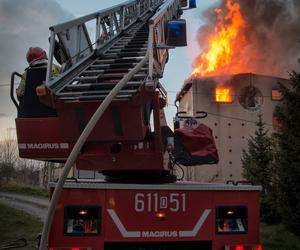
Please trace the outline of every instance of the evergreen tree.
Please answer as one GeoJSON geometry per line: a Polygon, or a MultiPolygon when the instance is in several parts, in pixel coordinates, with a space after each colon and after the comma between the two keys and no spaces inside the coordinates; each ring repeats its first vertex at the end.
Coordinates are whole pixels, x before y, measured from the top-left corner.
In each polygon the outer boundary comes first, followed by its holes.
{"type": "Polygon", "coordinates": [[[265,128],[265,124],[262,120],[262,114],[259,114],[258,117],[257,128],[254,135],[249,138],[248,143],[248,150],[244,152],[242,157],[243,177],[254,184],[262,186],[261,199],[261,216],[264,221],[271,223],[279,222],[280,218],[277,208],[276,195],[275,197],[276,189],[276,172],[274,168],[274,153],[273,140],[268,134],[269,131],[265,128]]]}
{"type": "Polygon", "coordinates": [[[283,95],[283,101],[276,111],[276,115],[280,123],[280,127],[276,135],[278,142],[278,153],[277,157],[278,173],[278,184],[279,191],[278,195],[280,207],[280,211],[282,215],[283,222],[289,230],[300,236],[300,158],[300,74],[296,72],[292,72],[290,76],[291,81],[289,86],[286,86],[280,83],[280,90],[283,95]]]}

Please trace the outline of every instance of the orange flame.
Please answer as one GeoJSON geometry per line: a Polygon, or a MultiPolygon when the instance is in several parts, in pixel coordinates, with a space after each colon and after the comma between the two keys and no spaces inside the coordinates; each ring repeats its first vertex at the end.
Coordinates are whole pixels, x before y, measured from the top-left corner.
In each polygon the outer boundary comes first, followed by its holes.
{"type": "Polygon", "coordinates": [[[218,103],[232,103],[233,101],[233,96],[231,88],[225,87],[217,87],[215,90],[215,101],[218,103]]]}
{"type": "Polygon", "coordinates": [[[208,37],[208,49],[203,51],[197,58],[194,63],[195,67],[192,73],[193,77],[207,76],[215,74],[234,74],[240,72],[239,62],[234,62],[235,54],[236,56],[245,45],[245,38],[243,34],[243,30],[246,26],[246,22],[243,17],[240,11],[240,7],[238,3],[234,3],[230,0],[227,0],[226,5],[227,10],[222,10],[221,8],[217,8],[214,10],[217,17],[217,22],[213,34],[208,37]]]}

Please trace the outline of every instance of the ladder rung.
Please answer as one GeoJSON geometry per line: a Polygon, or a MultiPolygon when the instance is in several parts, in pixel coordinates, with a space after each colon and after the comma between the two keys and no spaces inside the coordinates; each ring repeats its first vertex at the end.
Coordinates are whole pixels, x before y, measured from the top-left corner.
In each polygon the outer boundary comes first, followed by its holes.
{"type": "MultiPolygon", "coordinates": [[[[137,46],[135,45],[126,45],[124,46],[125,50],[127,48],[136,48],[137,46]]],[[[146,48],[149,46],[146,44],[142,46],[138,46],[139,48],[146,48]]]]}
{"type": "Polygon", "coordinates": [[[116,61],[113,59],[99,59],[94,62],[95,63],[99,63],[97,64],[104,63],[113,63],[116,61]]]}
{"type": "Polygon", "coordinates": [[[141,47],[143,48],[139,47],[139,48],[132,47],[130,48],[125,48],[121,50],[120,48],[121,53],[122,52],[128,51],[129,52],[133,52],[138,51],[136,52],[146,51],[147,49],[147,47],[141,47]]]}
{"type": "Polygon", "coordinates": [[[117,63],[119,63],[131,61],[138,62],[144,58],[145,57],[122,57],[124,58],[119,58],[114,61],[117,63]]]}
{"type": "MultiPolygon", "coordinates": [[[[113,87],[119,82],[115,81],[117,82],[107,82],[93,83],[89,83],[75,84],[67,85],[65,88],[69,90],[83,89],[98,88],[109,87],[113,87]]],[[[133,81],[126,83],[125,87],[136,87],[141,85],[143,83],[141,82],[133,81]]]]}
{"type": "MultiPolygon", "coordinates": [[[[110,78],[121,78],[125,76],[127,74],[123,73],[110,73],[112,74],[108,73],[110,74],[103,74],[101,77],[101,79],[110,78]]],[[[140,74],[139,73],[135,74],[132,78],[143,78],[147,76],[146,74],[140,74]]]]}
{"type": "Polygon", "coordinates": [[[124,51],[124,52],[122,51],[119,55],[119,56],[124,57],[129,57],[142,56],[146,54],[144,51],[139,52],[139,51],[132,52],[128,52],[124,51]]]}
{"type": "MultiPolygon", "coordinates": [[[[103,95],[107,95],[109,94],[111,90],[97,90],[91,91],[87,90],[89,91],[75,92],[67,92],[59,93],[58,96],[65,97],[69,96],[71,97],[76,96],[93,95],[99,95],[99,94],[103,95]]],[[[132,94],[136,93],[138,89],[134,89],[136,90],[120,90],[119,93],[122,94],[132,94]]]]}
{"type": "Polygon", "coordinates": [[[93,74],[98,74],[99,76],[100,73],[104,73],[104,70],[86,70],[81,73],[82,74],[90,74],[88,75],[93,74]]]}
{"type": "Polygon", "coordinates": [[[133,45],[140,46],[145,45],[147,41],[132,41],[127,44],[129,45],[133,45]]]}
{"type": "Polygon", "coordinates": [[[72,80],[77,81],[96,81],[97,80],[99,76],[98,75],[96,76],[88,76],[80,77],[76,77],[72,80]]]}
{"type": "MultiPolygon", "coordinates": [[[[60,97],[61,100],[75,101],[80,100],[93,100],[98,99],[102,100],[107,96],[105,95],[95,95],[91,96],[87,96],[73,97],[60,97]]],[[[123,99],[127,100],[128,99],[132,97],[132,95],[117,95],[114,99],[114,100],[123,99]]]]}
{"type": "MultiPolygon", "coordinates": [[[[93,64],[95,65],[90,65],[89,68],[95,69],[105,69],[110,68],[110,65],[112,64],[93,64]]],[[[104,70],[100,70],[102,71],[104,70]]]]}

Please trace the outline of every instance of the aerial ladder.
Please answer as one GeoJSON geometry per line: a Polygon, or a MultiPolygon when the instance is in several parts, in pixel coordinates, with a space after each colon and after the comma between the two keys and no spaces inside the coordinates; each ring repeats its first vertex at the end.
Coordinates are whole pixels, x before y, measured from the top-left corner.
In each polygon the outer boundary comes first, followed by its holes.
{"type": "Polygon", "coordinates": [[[76,162],[77,169],[100,171],[108,177],[119,179],[124,177],[136,179],[136,175],[153,181],[152,174],[159,175],[163,178],[171,178],[170,171],[164,163],[164,153],[165,149],[162,142],[161,125],[161,117],[167,94],[159,80],[163,75],[165,64],[168,59],[168,50],[181,44],[175,42],[175,36],[184,35],[185,28],[176,24],[177,20],[182,13],[182,8],[179,1],[143,0],[145,1],[130,1],[118,6],[51,27],[49,62],[44,86],[38,86],[42,79],[32,79],[32,76],[44,77],[44,73],[39,69],[28,72],[27,81],[31,83],[26,85],[24,103],[17,106],[19,113],[19,117],[16,121],[20,156],[26,158],[64,162],[90,119],[99,105],[112,91],[120,81],[125,80],[122,87],[113,98],[110,104],[88,138],[80,152],[76,162]],[[173,20],[176,26],[168,46],[165,42],[167,22],[173,20]],[[55,77],[51,77],[51,66],[55,58],[61,65],[61,73],[55,77]],[[96,22],[95,33],[96,39],[92,43],[89,35],[87,23],[96,22]],[[27,132],[31,129],[35,134],[27,132]]]}
{"type": "MultiPolygon", "coordinates": [[[[12,73],[11,86],[11,97],[18,111],[16,126],[20,157],[62,163],[66,164],[58,182],[51,185],[51,201],[40,244],[40,250],[65,250],[78,249],[82,250],[151,249],[227,249],[260,250],[258,235],[259,212],[258,201],[259,187],[230,185],[208,185],[184,183],[176,183],[174,150],[175,144],[173,131],[166,125],[163,109],[167,102],[167,94],[159,79],[163,77],[164,68],[169,58],[168,50],[180,46],[186,46],[185,21],[180,18],[184,10],[196,7],[195,1],[163,0],[131,0],[119,5],[51,27],[49,57],[47,69],[43,68],[30,69],[27,73],[24,98],[19,104],[15,99],[13,93],[15,78],[22,76],[16,72],[12,73]],[[74,163],[79,170],[99,171],[106,177],[105,181],[70,180],[66,182],[67,175],[74,163]],[[51,75],[52,63],[59,63],[62,69],[58,75],[51,75]],[[198,203],[199,200],[207,200],[203,203],[198,203]],[[95,38],[91,38],[91,32],[95,38]]],[[[186,118],[186,116],[177,114],[177,118],[186,118]]],[[[210,157],[206,163],[215,162],[210,157]]]]}

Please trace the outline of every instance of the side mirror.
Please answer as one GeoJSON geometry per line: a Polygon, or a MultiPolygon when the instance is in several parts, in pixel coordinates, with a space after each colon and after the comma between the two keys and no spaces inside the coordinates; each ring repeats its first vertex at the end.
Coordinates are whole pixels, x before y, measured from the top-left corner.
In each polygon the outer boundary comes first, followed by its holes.
{"type": "Polygon", "coordinates": [[[172,20],[167,22],[165,31],[165,35],[166,45],[173,47],[180,47],[187,46],[186,29],[186,21],[183,19],[180,19],[176,20],[172,20]]]}

